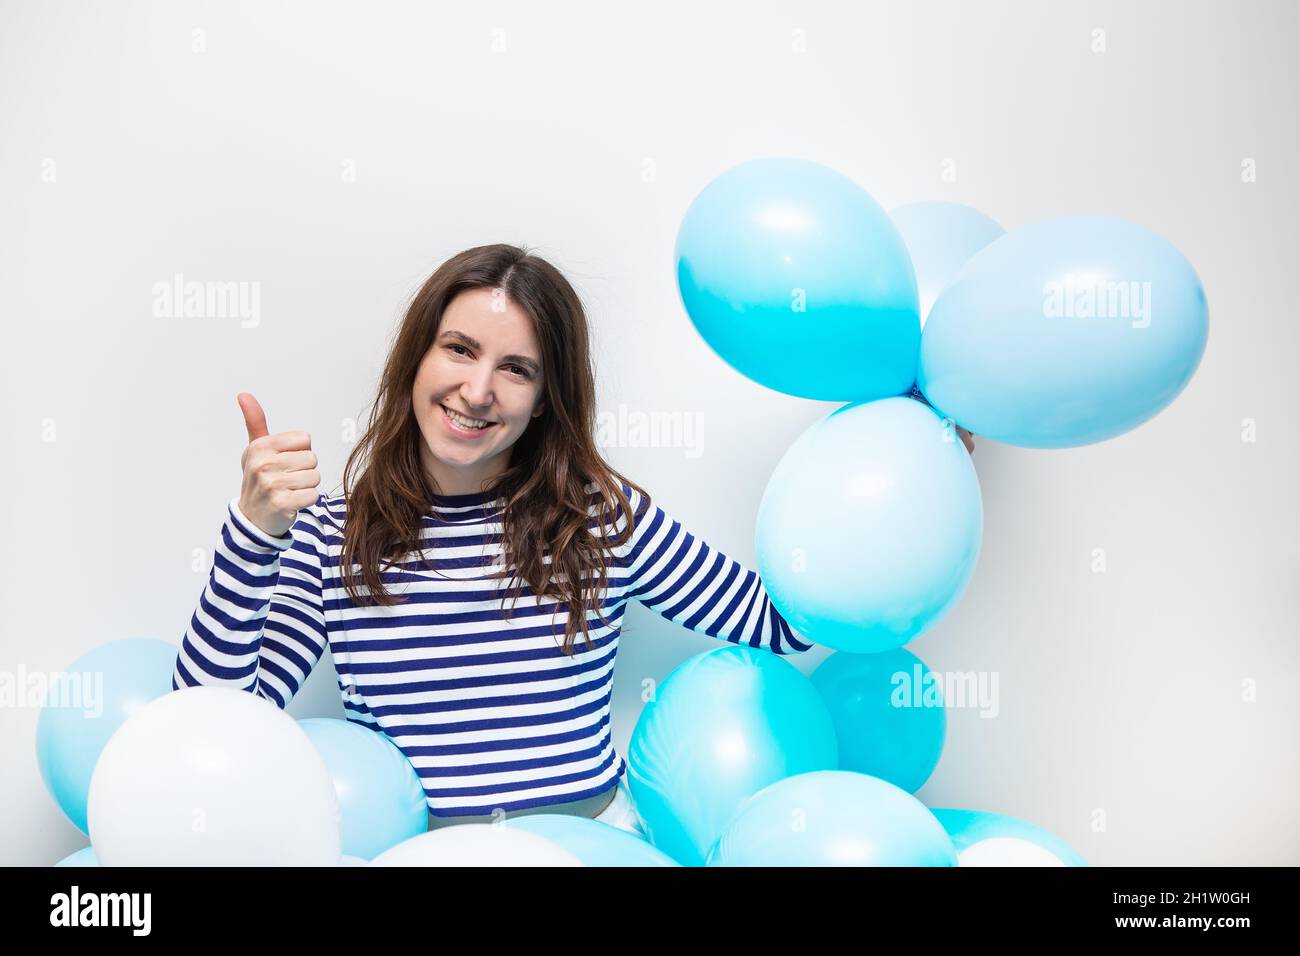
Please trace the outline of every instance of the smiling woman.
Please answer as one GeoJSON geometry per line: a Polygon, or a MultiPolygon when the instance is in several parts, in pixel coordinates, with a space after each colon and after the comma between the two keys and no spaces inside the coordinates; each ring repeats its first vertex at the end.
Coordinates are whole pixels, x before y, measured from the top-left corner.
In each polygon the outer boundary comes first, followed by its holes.
{"type": "MultiPolygon", "coordinates": [[[[349,514],[343,557],[345,585],[354,602],[369,598],[386,607],[392,604],[380,574],[380,565],[418,548],[432,498],[493,493],[504,499],[502,536],[507,568],[522,586],[577,607],[597,608],[606,579],[604,550],[627,540],[599,542],[590,534],[591,504],[586,488],[592,482],[598,489],[597,516],[606,527],[630,507],[620,485],[642,490],[606,464],[594,440],[595,390],[585,311],[573,287],[551,264],[522,248],[499,244],[472,248],[448,260],[431,275],[412,301],[388,358],[368,429],[349,457],[343,478],[349,514]],[[353,470],[361,472],[350,489],[353,470]]],[[[570,651],[578,634],[588,638],[586,616],[572,614],[566,623],[564,650],[570,651]]]]}
{"type": "Polygon", "coordinates": [[[471,288],[457,294],[445,310],[437,339],[417,367],[411,400],[422,432],[421,463],[433,484],[447,494],[475,493],[508,470],[513,444],[545,409],[540,351],[532,319],[499,288],[471,288]]]}
{"type": "Polygon", "coordinates": [[[516,246],[494,245],[469,249],[438,267],[415,296],[393,343],[367,427],[344,468],[344,493],[302,507],[288,531],[260,526],[231,501],[209,580],[179,652],[172,684],[234,686],[286,707],[329,645],[348,718],[387,735],[417,769],[436,826],[550,808],[636,830],[636,816],[610,729],[613,674],[626,603],[633,598],[675,623],[720,640],[792,655],[811,648],[772,606],[760,577],[687,531],[644,491],[604,462],[595,440],[595,392],[585,313],[572,287],[552,265],[516,246]]]}

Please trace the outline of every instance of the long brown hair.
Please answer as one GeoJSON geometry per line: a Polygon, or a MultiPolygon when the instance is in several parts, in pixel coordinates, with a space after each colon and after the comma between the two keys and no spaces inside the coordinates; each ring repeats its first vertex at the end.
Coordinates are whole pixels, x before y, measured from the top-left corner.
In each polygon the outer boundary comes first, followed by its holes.
{"type": "Polygon", "coordinates": [[[430,514],[431,495],[442,494],[422,468],[418,445],[423,439],[412,409],[412,390],[417,369],[436,338],[445,309],[460,292],[478,288],[499,289],[531,318],[542,353],[545,409],[513,444],[508,471],[490,481],[493,490],[506,499],[501,516],[504,572],[516,582],[502,598],[513,594],[512,610],[526,581],[538,597],[555,597],[569,613],[562,651],[571,656],[579,627],[589,649],[587,610],[593,607],[602,624],[608,624],[599,606],[607,581],[607,552],[631,539],[635,516],[620,482],[644,495],[644,490],[607,465],[595,444],[595,387],[584,307],[574,289],[556,268],[524,247],[493,244],[473,247],[450,258],[433,272],[414,296],[391,345],[365,431],[348,457],[342,480],[347,507],[341,558],[344,588],[355,603],[362,604],[361,583],[368,587],[370,602],[388,606],[397,602],[380,580],[379,562],[392,562],[419,547],[422,518],[430,514]],[[593,481],[599,486],[598,538],[589,531],[592,499],[585,486],[593,481]],[[619,516],[627,517],[623,532],[610,536],[619,516]]]}

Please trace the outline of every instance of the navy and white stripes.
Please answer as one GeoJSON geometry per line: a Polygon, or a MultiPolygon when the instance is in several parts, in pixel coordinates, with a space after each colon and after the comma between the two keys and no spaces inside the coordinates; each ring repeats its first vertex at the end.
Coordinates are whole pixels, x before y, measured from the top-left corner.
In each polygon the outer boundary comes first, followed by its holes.
{"type": "MultiPolygon", "coordinates": [[[[255,692],[281,707],[287,706],[329,645],[348,719],[385,733],[406,755],[422,778],[430,810],[437,816],[480,815],[580,800],[614,786],[626,767],[612,743],[610,716],[614,664],[627,599],[635,599],[675,623],[718,639],[792,655],[811,649],[772,606],[759,576],[691,534],[656,504],[624,485],[637,516],[633,538],[612,552],[601,610],[609,625],[588,610],[590,650],[579,631],[571,658],[560,651],[568,610],[552,597],[540,602],[525,581],[508,620],[500,608],[509,577],[499,579],[502,501],[491,492],[433,497],[421,534],[425,559],[413,551],[380,576],[400,602],[392,607],[357,607],[342,588],[339,567],[346,499],[319,497],[281,538],[265,535],[239,511],[237,497],[229,503],[212,570],[178,654],[172,686],[217,685],[255,692]]],[[[598,530],[594,494],[589,529],[598,530]]],[[[621,533],[627,518],[621,514],[613,530],[621,533]]]]}

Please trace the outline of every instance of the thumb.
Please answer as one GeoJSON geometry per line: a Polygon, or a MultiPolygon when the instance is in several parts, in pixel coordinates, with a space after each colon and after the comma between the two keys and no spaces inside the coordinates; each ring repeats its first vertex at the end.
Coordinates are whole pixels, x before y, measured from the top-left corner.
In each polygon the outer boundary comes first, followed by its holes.
{"type": "Polygon", "coordinates": [[[264,437],[268,434],[268,428],[265,413],[253,395],[247,392],[238,394],[237,399],[243,413],[249,441],[250,443],[257,438],[264,437]]]}

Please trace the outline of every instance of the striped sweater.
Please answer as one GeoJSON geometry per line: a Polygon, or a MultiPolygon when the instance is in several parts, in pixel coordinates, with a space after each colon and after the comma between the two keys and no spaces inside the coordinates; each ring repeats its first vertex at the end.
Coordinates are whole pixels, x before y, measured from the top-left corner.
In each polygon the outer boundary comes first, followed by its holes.
{"type": "MultiPolygon", "coordinates": [[[[343,590],[339,576],[346,498],[320,496],[282,537],[269,536],[252,524],[231,499],[210,575],[183,639],[173,674],[174,689],[203,684],[247,690],[285,708],[329,645],[335,665],[347,719],[384,733],[403,751],[422,779],[430,812],[437,817],[476,816],[581,800],[613,787],[627,768],[611,737],[611,694],[621,626],[628,598],[697,633],[785,655],[811,649],[772,605],[759,576],[694,536],[651,500],[623,484],[636,515],[632,539],[611,550],[602,607],[607,626],[588,610],[590,650],[578,631],[572,658],[561,651],[568,610],[551,597],[540,602],[525,581],[508,621],[501,611],[501,596],[512,581],[489,577],[501,564],[501,512],[505,501],[492,492],[433,496],[420,533],[427,560],[414,551],[379,575],[399,603],[390,607],[358,607],[343,590]]],[[[589,529],[598,534],[597,495],[592,493],[589,529]]],[[[619,514],[613,530],[622,533],[627,515],[619,514]]]]}

